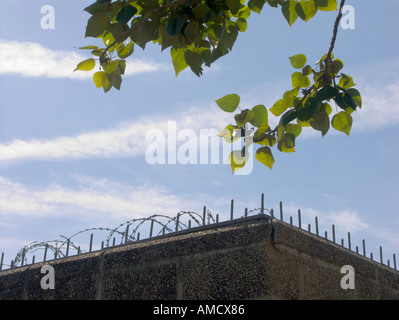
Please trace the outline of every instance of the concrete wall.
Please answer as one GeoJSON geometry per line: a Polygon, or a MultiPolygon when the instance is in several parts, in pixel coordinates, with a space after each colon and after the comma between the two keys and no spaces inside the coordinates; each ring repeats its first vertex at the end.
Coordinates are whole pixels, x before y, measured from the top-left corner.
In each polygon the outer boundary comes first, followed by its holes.
{"type": "Polygon", "coordinates": [[[192,300],[205,299],[399,299],[399,272],[363,257],[333,243],[280,221],[270,219],[264,214],[209,226],[200,227],[170,235],[81,255],[0,272],[0,299],[188,299],[192,300]],[[53,265],[55,272],[55,289],[42,290],[40,283],[43,276],[39,270],[45,264],[53,265]],[[351,265],[355,271],[355,289],[342,289],[340,284],[343,276],[340,272],[343,265],[351,265]]]}

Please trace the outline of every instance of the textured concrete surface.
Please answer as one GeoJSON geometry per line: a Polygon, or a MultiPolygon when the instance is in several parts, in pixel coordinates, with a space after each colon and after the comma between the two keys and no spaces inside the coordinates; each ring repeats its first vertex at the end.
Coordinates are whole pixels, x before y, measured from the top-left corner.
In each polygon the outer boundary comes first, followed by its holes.
{"type": "Polygon", "coordinates": [[[319,237],[277,220],[271,220],[266,216],[262,215],[182,232],[169,236],[155,238],[86,254],[0,272],[0,299],[52,299],[65,300],[82,299],[86,300],[101,299],[105,300],[120,299],[180,299],[193,300],[216,299],[399,299],[399,272],[370,260],[319,237]],[[343,275],[339,272],[343,265],[352,265],[355,270],[355,290],[343,290],[340,285],[343,275]],[[46,264],[53,266],[55,271],[55,289],[42,290],[40,283],[43,276],[40,272],[41,267],[46,264]]]}

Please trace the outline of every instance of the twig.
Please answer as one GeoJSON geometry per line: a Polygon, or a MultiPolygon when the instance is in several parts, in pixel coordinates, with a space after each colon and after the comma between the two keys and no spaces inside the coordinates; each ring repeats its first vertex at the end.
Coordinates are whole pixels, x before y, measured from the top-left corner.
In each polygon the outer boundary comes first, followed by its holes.
{"type": "Polygon", "coordinates": [[[329,50],[326,57],[326,60],[331,60],[331,55],[334,48],[337,35],[338,29],[339,24],[342,17],[342,9],[345,3],[345,0],[341,0],[339,11],[338,15],[335,21],[333,32],[333,36],[331,41],[329,50]]]}

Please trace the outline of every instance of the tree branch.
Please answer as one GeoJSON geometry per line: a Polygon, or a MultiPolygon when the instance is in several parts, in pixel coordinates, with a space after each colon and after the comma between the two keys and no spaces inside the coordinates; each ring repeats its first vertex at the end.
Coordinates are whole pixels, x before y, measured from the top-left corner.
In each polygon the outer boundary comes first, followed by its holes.
{"type": "Polygon", "coordinates": [[[339,24],[342,17],[342,9],[345,3],[345,0],[341,0],[340,6],[339,9],[339,13],[335,21],[333,32],[333,36],[331,41],[329,50],[327,54],[326,60],[331,60],[331,55],[334,48],[337,35],[338,29],[339,24]]]}

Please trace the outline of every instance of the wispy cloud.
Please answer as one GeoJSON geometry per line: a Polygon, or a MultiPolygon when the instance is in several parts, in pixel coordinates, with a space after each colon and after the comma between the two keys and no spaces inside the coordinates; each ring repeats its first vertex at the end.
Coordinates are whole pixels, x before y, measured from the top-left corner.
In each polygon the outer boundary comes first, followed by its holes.
{"type": "Polygon", "coordinates": [[[353,233],[365,231],[369,229],[369,223],[363,220],[357,212],[351,209],[347,208],[348,209],[329,211],[329,212],[317,210],[313,208],[307,207],[299,207],[294,204],[289,204],[284,206],[284,211],[286,215],[290,215],[296,218],[298,213],[298,209],[301,209],[302,223],[301,228],[307,229],[308,222],[309,223],[314,226],[315,217],[318,217],[318,219],[320,226],[330,229],[331,225],[334,224],[339,230],[343,230],[347,232],[353,232],[353,233]]]}
{"type": "Polygon", "coordinates": [[[15,140],[7,143],[0,144],[0,161],[20,160],[39,159],[43,160],[70,159],[78,159],[98,157],[131,157],[144,155],[149,142],[144,141],[147,132],[152,129],[161,129],[167,136],[168,132],[168,120],[176,121],[176,127],[178,131],[182,129],[191,129],[200,135],[200,129],[215,129],[220,130],[229,123],[230,117],[221,112],[221,116],[210,118],[206,116],[214,111],[215,106],[210,106],[208,111],[204,113],[204,108],[193,107],[182,113],[176,118],[169,118],[165,116],[144,117],[132,122],[121,124],[113,128],[92,132],[83,133],[79,135],[67,137],[67,136],[56,137],[48,139],[15,140]]]}
{"type": "MultiPolygon", "coordinates": [[[[38,43],[0,40],[0,74],[12,74],[29,77],[63,78],[78,79],[86,79],[91,78],[95,70],[90,72],[85,72],[79,71],[73,72],[78,63],[89,58],[75,51],[59,50],[54,50],[46,47],[38,43]]],[[[125,75],[131,75],[139,73],[153,72],[162,69],[162,65],[156,63],[134,59],[129,59],[127,66],[125,75]]]]}
{"type": "Polygon", "coordinates": [[[164,187],[152,184],[129,185],[104,179],[97,179],[76,175],[72,177],[74,181],[71,186],[67,187],[57,184],[52,184],[45,187],[28,187],[0,176],[0,216],[6,217],[15,216],[31,218],[62,217],[75,218],[83,220],[89,219],[95,225],[98,221],[113,222],[128,218],[137,218],[146,217],[156,213],[160,213],[174,216],[179,210],[188,210],[195,207],[195,202],[174,194],[164,187]]]}

